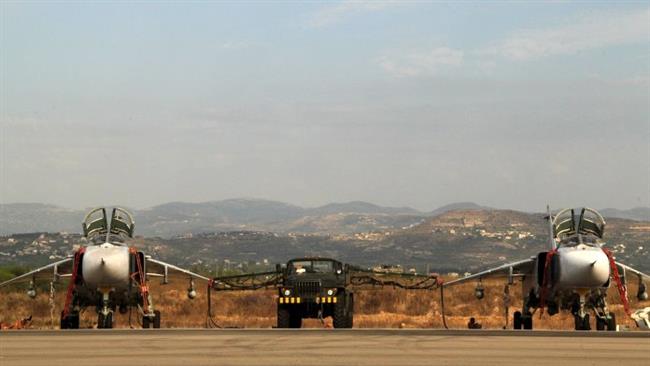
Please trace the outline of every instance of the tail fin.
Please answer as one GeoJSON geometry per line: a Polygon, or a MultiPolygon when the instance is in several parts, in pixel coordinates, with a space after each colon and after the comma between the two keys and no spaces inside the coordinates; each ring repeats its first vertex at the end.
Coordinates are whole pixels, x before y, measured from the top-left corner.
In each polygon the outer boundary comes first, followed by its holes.
{"type": "Polygon", "coordinates": [[[549,239],[550,249],[554,251],[557,247],[557,245],[555,239],[554,227],[553,222],[553,217],[551,213],[550,207],[551,206],[547,205],[547,216],[549,228],[549,239]]]}

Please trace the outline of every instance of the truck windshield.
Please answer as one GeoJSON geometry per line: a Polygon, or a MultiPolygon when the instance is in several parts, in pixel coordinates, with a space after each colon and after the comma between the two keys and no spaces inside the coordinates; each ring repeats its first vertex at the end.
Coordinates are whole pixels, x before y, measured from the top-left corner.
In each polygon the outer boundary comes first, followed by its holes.
{"type": "Polygon", "coordinates": [[[290,263],[289,269],[291,274],[316,273],[330,273],[334,272],[334,267],[333,262],[329,261],[296,261],[290,263]]]}

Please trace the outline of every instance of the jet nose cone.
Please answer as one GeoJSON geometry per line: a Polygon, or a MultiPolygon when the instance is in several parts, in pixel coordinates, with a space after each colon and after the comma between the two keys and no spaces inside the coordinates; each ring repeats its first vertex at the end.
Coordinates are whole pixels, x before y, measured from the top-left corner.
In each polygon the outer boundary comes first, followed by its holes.
{"type": "Polygon", "coordinates": [[[560,256],[561,266],[561,281],[568,287],[586,288],[591,287],[600,287],[607,283],[609,276],[609,262],[607,257],[601,250],[572,250],[564,253],[560,256]]]}

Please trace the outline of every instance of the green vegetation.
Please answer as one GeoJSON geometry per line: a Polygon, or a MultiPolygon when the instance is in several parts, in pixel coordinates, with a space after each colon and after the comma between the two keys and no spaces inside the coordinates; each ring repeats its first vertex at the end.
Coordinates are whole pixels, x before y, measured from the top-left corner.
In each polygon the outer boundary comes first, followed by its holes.
{"type": "Polygon", "coordinates": [[[0,282],[6,281],[12,278],[23,274],[29,271],[29,267],[18,265],[6,265],[4,266],[0,266],[0,282]]]}

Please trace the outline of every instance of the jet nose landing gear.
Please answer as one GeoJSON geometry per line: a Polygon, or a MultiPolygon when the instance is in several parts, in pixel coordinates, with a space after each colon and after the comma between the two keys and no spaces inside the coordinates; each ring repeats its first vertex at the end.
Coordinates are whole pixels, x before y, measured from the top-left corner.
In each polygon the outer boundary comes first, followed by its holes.
{"type": "Polygon", "coordinates": [[[152,315],[144,315],[143,318],[142,323],[143,329],[147,329],[152,328],[156,329],[160,328],[161,320],[161,315],[160,311],[156,310],[155,310],[152,317],[152,315]]]}

